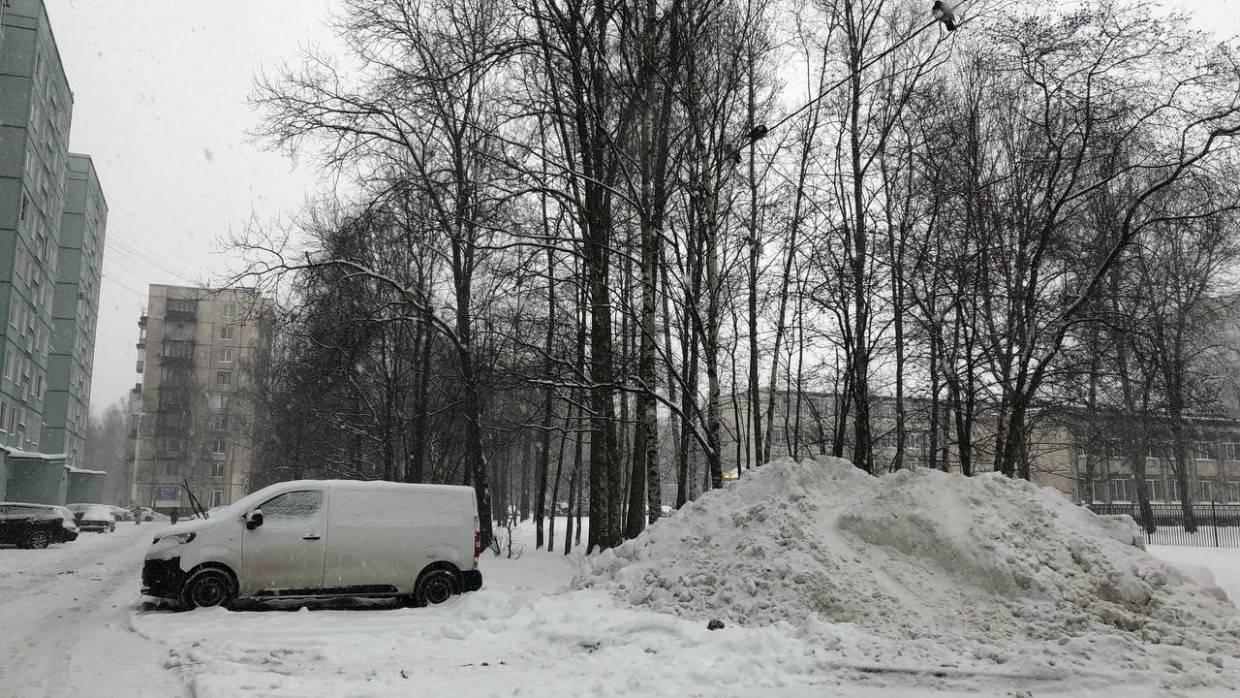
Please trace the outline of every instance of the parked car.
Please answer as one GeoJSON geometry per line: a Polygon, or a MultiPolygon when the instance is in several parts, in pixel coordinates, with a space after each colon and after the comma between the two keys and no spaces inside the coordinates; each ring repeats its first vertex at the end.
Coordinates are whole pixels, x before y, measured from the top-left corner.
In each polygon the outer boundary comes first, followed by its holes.
{"type": "Polygon", "coordinates": [[[61,516],[65,533],[64,543],[76,540],[79,534],[79,529],[76,524],[76,518],[73,512],[66,507],[62,506],[53,506],[52,508],[61,516]]]}
{"type": "Polygon", "coordinates": [[[129,522],[133,521],[133,515],[131,511],[123,507],[112,505],[105,505],[113,514],[115,521],[122,522],[129,522]]]}
{"type": "Polygon", "coordinates": [[[134,507],[134,516],[141,516],[141,521],[153,521],[155,516],[155,511],[148,507],[134,507]]]}
{"type": "Polygon", "coordinates": [[[481,550],[474,489],[467,487],[351,481],[298,481],[275,484],[249,495],[201,520],[187,521],[162,530],[148,549],[142,575],[142,593],[177,600],[189,607],[228,606],[233,600],[346,596],[399,597],[418,605],[443,603],[457,593],[480,589],[483,577],[476,567],[481,550]]]}
{"type": "Polygon", "coordinates": [[[116,520],[111,510],[107,505],[95,504],[75,503],[66,506],[74,513],[76,522],[80,531],[111,532],[115,530],[116,520]]]}
{"type": "Polygon", "coordinates": [[[42,549],[53,543],[63,542],[76,538],[76,530],[70,532],[61,514],[53,507],[48,505],[21,503],[0,503],[0,544],[18,545],[25,548],[42,549]]]}

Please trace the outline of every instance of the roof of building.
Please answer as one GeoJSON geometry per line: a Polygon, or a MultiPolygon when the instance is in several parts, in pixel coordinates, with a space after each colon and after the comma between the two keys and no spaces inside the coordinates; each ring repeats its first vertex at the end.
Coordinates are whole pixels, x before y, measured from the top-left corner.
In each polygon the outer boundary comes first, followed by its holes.
{"type": "Polygon", "coordinates": [[[11,458],[29,459],[38,460],[63,460],[67,457],[66,454],[48,454],[37,452],[26,451],[8,446],[0,445],[0,450],[2,450],[11,458]]]}
{"type": "Polygon", "coordinates": [[[88,469],[65,465],[66,469],[72,474],[101,475],[107,475],[106,471],[88,469]]]}

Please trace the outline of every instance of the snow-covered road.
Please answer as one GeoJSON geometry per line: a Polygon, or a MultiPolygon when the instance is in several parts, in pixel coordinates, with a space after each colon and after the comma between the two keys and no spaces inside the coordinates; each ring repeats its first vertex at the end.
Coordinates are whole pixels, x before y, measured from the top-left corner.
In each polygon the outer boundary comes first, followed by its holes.
{"type": "Polygon", "coordinates": [[[129,619],[140,598],[139,587],[142,557],[154,531],[163,524],[148,523],[141,526],[121,523],[112,534],[82,534],[77,541],[39,550],[0,548],[0,696],[39,698],[46,696],[103,695],[135,698],[179,696],[186,692],[177,676],[162,669],[167,657],[167,649],[132,632],[129,619]]]}

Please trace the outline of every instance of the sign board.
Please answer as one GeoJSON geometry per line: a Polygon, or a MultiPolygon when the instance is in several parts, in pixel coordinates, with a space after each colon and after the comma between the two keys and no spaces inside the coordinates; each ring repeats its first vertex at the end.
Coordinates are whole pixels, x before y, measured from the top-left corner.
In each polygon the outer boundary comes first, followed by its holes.
{"type": "Polygon", "coordinates": [[[179,487],[174,485],[172,486],[157,486],[155,489],[155,507],[170,507],[178,505],[179,493],[179,487]]]}

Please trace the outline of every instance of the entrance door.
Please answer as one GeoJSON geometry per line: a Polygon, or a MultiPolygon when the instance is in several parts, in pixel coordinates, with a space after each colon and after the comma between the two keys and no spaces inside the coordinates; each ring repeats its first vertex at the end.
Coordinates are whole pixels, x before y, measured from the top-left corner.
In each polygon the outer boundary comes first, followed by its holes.
{"type": "Polygon", "coordinates": [[[325,493],[320,490],[300,490],[280,494],[256,507],[263,513],[264,523],[253,530],[245,530],[242,550],[243,594],[286,594],[311,593],[322,587],[326,540],[326,520],[325,493]]]}

